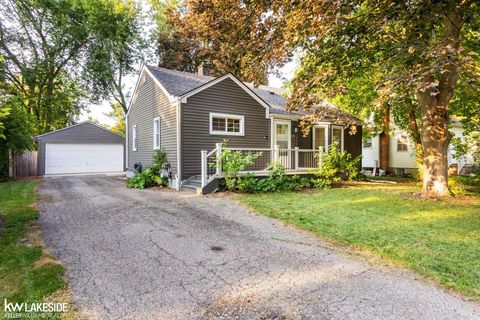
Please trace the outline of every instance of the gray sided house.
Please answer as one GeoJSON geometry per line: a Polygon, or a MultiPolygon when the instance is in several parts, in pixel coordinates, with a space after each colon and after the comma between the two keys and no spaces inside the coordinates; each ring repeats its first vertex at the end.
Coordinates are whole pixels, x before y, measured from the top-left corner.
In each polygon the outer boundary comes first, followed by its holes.
{"type": "Polygon", "coordinates": [[[38,175],[63,174],[124,172],[125,167],[125,163],[124,159],[125,155],[124,149],[125,137],[122,136],[91,122],[87,121],[58,130],[47,133],[36,137],[38,145],[38,175]]]}
{"type": "Polygon", "coordinates": [[[254,87],[239,80],[230,73],[217,78],[203,75],[177,71],[145,65],[142,69],[134,91],[127,115],[127,150],[126,154],[128,171],[133,172],[135,163],[141,162],[144,168],[151,165],[155,150],[161,148],[166,150],[171,169],[171,177],[170,184],[179,188],[182,183],[193,177],[200,176],[202,172],[202,150],[209,151],[215,149],[216,145],[228,139],[228,147],[252,150],[264,149],[266,154],[272,148],[283,150],[278,153],[286,166],[298,169],[302,161],[302,157],[294,159],[293,152],[307,152],[317,150],[321,147],[327,149],[330,144],[336,143],[355,156],[361,155],[362,147],[362,135],[360,121],[331,106],[325,106],[328,115],[324,121],[315,124],[307,135],[303,136],[298,125],[301,114],[285,112],[286,102],[280,89],[264,86],[254,87]],[[357,123],[356,133],[352,135],[349,128],[345,124],[335,122],[339,115],[350,118],[357,123]]]}

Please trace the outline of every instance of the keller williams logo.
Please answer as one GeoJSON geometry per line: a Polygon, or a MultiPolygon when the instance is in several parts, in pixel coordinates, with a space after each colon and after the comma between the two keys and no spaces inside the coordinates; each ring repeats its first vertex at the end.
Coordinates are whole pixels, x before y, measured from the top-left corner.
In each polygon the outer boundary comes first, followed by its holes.
{"type": "Polygon", "coordinates": [[[68,309],[68,304],[66,303],[11,303],[4,299],[4,312],[24,312],[28,313],[37,312],[43,313],[44,312],[66,312],[68,309]]]}

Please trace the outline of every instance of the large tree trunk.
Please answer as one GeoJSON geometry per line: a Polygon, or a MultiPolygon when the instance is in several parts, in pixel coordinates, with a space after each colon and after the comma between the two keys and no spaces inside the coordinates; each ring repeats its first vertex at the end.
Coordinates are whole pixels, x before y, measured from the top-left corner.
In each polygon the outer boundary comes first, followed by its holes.
{"type": "MultiPolygon", "coordinates": [[[[449,60],[443,67],[439,77],[438,88],[418,91],[416,95],[420,106],[422,124],[420,130],[420,136],[423,152],[423,184],[422,195],[430,197],[442,197],[450,195],[448,184],[448,171],[447,150],[451,139],[451,135],[448,130],[449,118],[447,111],[449,103],[453,94],[458,76],[458,69],[457,62],[454,58],[449,60]]],[[[445,25],[445,42],[450,47],[458,50],[460,42],[460,33],[463,23],[461,16],[455,12],[446,12],[444,17],[445,25]]]]}
{"type": "Polygon", "coordinates": [[[437,99],[431,96],[427,98],[425,94],[418,95],[421,108],[422,119],[421,134],[421,140],[423,152],[423,164],[422,168],[423,174],[423,184],[422,195],[429,197],[441,197],[448,196],[450,193],[448,186],[448,173],[447,150],[451,138],[448,129],[449,121],[445,106],[437,104],[437,99]]]}

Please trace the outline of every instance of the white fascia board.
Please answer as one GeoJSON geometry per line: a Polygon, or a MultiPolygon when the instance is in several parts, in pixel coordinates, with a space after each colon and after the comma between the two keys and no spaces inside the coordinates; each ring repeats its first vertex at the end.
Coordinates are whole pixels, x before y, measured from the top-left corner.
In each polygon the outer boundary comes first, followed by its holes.
{"type": "Polygon", "coordinates": [[[141,81],[142,77],[144,74],[148,74],[149,76],[154,82],[161,90],[166,96],[170,102],[174,102],[176,97],[170,94],[165,88],[158,80],[150,71],[145,65],[143,65],[140,72],[136,82],[136,84],[129,103],[128,110],[126,115],[127,117],[131,109],[133,101],[133,97],[134,97],[137,91],[141,81]]]}
{"type": "Polygon", "coordinates": [[[265,117],[268,119],[270,116],[270,106],[247,86],[232,74],[229,73],[214,79],[207,83],[181,96],[181,103],[187,103],[189,97],[197,94],[202,91],[211,87],[228,78],[233,81],[253,98],[261,105],[266,109],[265,117]]]}
{"type": "Polygon", "coordinates": [[[109,129],[101,126],[89,120],[86,120],[70,126],[63,128],[59,129],[46,133],[36,136],[34,137],[37,138],[38,138],[52,134],[69,129],[80,125],[87,124],[87,123],[95,126],[104,130],[108,132],[124,138],[124,136],[112,131],[109,129]]]}
{"type": "Polygon", "coordinates": [[[175,105],[176,115],[176,134],[177,142],[176,140],[177,148],[177,186],[176,184],[177,191],[181,189],[182,174],[181,170],[182,168],[181,163],[182,165],[181,142],[181,100],[180,98],[176,98],[174,102],[171,103],[175,105]]]}

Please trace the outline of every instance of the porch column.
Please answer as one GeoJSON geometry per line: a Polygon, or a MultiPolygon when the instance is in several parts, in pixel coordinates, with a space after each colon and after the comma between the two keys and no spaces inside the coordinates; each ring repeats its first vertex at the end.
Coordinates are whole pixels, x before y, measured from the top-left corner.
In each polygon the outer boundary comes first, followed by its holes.
{"type": "Polygon", "coordinates": [[[295,167],[294,165],[295,170],[298,170],[299,166],[299,147],[295,147],[294,150],[295,148],[295,157],[294,155],[295,167]]]}
{"type": "Polygon", "coordinates": [[[217,176],[220,176],[222,173],[222,163],[221,159],[222,149],[222,143],[216,143],[216,172],[217,176]]]}
{"type": "Polygon", "coordinates": [[[207,165],[207,150],[202,150],[201,153],[201,186],[204,187],[207,183],[207,174],[208,170],[207,165]]]}

